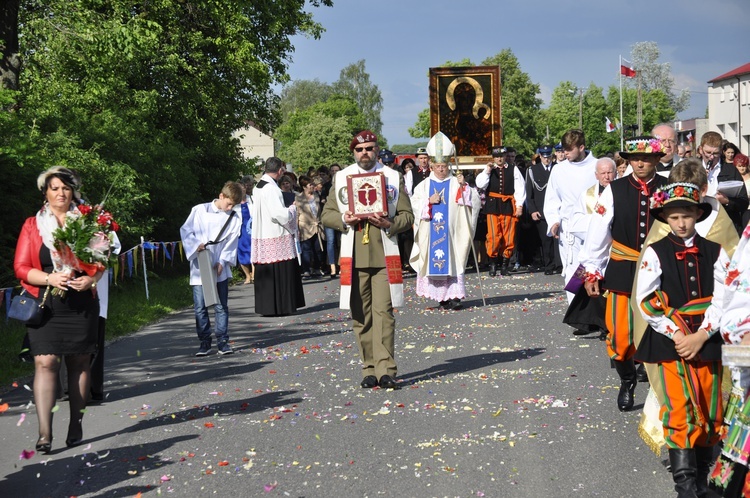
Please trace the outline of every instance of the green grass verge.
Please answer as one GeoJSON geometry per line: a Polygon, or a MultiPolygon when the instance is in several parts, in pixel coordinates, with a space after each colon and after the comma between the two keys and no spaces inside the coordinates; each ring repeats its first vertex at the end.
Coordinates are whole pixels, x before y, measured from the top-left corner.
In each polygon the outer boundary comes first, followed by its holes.
{"type": "MultiPolygon", "coordinates": [[[[173,267],[160,268],[157,264],[156,272],[148,271],[149,300],[146,299],[143,275],[126,277],[124,281],[110,286],[110,298],[106,331],[107,339],[128,335],[176,310],[184,309],[192,305],[192,291],[188,282],[188,267],[186,263],[175,263],[173,267]]],[[[0,316],[0,330],[3,340],[0,344],[0,392],[11,387],[13,382],[18,381],[33,374],[33,365],[21,362],[18,357],[26,327],[13,320],[5,321],[4,311],[0,316]]]]}

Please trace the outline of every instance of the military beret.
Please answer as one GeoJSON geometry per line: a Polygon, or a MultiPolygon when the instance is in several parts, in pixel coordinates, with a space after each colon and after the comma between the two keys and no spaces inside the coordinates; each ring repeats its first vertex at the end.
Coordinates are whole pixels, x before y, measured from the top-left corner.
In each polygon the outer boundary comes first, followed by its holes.
{"type": "Polygon", "coordinates": [[[364,143],[373,142],[377,143],[377,137],[374,133],[369,130],[363,130],[354,136],[350,144],[350,151],[353,151],[356,146],[364,143]]]}

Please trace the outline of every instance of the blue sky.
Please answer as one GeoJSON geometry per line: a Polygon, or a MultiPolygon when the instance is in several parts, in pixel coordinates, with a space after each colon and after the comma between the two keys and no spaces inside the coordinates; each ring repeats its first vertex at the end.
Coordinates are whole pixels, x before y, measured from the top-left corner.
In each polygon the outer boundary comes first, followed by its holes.
{"type": "Polygon", "coordinates": [[[320,40],[294,36],[295,51],[288,71],[292,79],[317,79],[329,83],[337,80],[342,67],[365,58],[368,73],[383,95],[383,133],[390,144],[414,142],[406,130],[416,122],[417,113],[428,106],[428,69],[450,60],[470,59],[476,63],[509,47],[518,59],[522,69],[540,86],[545,107],[557,83],[568,80],[583,88],[593,83],[606,89],[617,82],[620,54],[627,59],[634,42],[656,41],[661,51],[660,62],[670,62],[676,89],[691,89],[691,107],[678,118],[703,117],[707,106],[707,81],[750,61],[750,0],[467,0],[461,1],[429,0],[334,0],[334,7],[313,9],[314,18],[327,29],[320,40]]]}

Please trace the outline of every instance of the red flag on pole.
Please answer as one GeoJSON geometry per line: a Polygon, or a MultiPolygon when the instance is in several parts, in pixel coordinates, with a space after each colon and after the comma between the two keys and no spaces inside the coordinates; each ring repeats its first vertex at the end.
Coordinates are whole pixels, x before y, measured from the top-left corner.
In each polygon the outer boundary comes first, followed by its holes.
{"type": "Polygon", "coordinates": [[[607,133],[609,133],[615,131],[617,127],[616,126],[614,123],[612,123],[608,117],[605,117],[606,121],[605,124],[607,133]]]}
{"type": "Polygon", "coordinates": [[[636,76],[636,72],[631,62],[621,58],[621,69],[620,67],[621,74],[629,78],[633,78],[636,76]]]}
{"type": "Polygon", "coordinates": [[[692,132],[688,132],[687,138],[688,142],[693,142],[693,137],[692,132]]]}

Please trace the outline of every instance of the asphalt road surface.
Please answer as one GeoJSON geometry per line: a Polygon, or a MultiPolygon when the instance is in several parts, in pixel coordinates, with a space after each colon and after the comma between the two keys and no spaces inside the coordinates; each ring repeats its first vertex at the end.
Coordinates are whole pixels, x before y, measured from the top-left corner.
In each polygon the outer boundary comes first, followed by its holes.
{"type": "Polygon", "coordinates": [[[674,496],[671,476],[665,469],[666,452],[656,457],[638,437],[637,428],[648,385],[637,386],[635,411],[622,413],[615,408],[619,382],[597,335],[575,337],[561,321],[566,305],[560,277],[526,273],[492,278],[482,273],[487,305],[483,306],[476,274],[469,275],[465,310],[447,312],[414,294],[415,279],[406,278],[406,307],[397,311],[396,345],[400,390],[362,390],[358,353],[348,314],[338,309],[338,280],[305,281],[307,307],[290,317],[266,318],[255,315],[253,285],[230,288],[230,335],[236,354],[220,357],[214,348],[208,358],[193,357],[199,346],[191,307],[107,346],[106,402],[88,408],[84,421],[84,445],[71,449],[64,448],[68,403],[61,401],[55,416],[53,450],[50,455],[21,455],[34,448],[38,432],[29,379],[2,397],[9,407],[0,417],[3,474],[0,496],[171,496],[412,497],[659,497],[674,496]]]}

